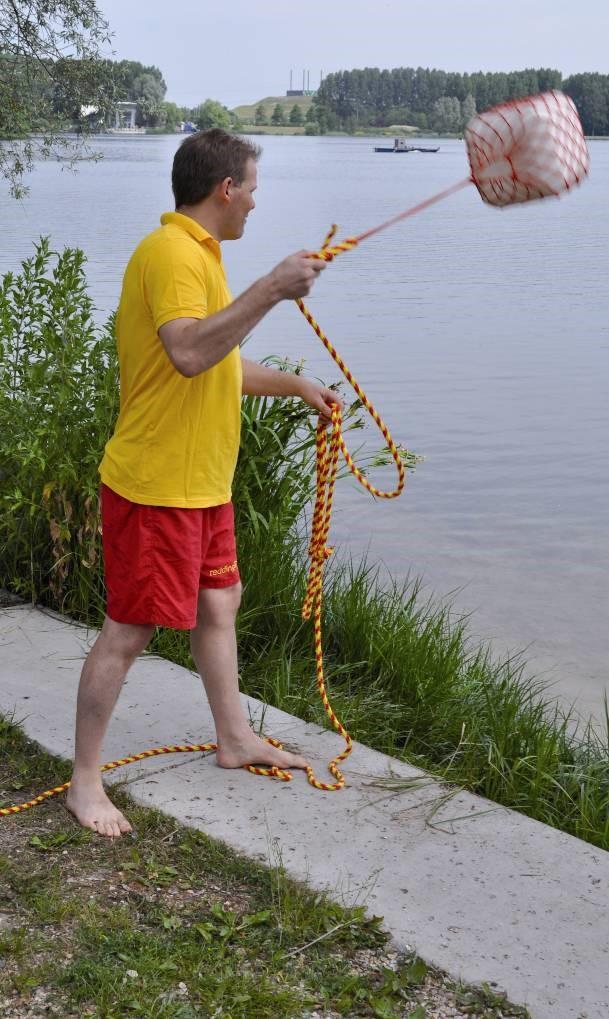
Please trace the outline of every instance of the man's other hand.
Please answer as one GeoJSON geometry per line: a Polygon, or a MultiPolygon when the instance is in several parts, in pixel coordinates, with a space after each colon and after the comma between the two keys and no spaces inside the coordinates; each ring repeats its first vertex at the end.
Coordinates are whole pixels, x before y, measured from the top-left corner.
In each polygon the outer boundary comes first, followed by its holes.
{"type": "Polygon", "coordinates": [[[342,412],[343,406],[343,402],[337,393],[330,389],[317,385],[309,380],[305,379],[301,376],[298,376],[298,386],[296,395],[310,405],[313,409],[319,413],[323,421],[327,424],[331,423],[332,407],[333,404],[338,406],[342,412]]]}

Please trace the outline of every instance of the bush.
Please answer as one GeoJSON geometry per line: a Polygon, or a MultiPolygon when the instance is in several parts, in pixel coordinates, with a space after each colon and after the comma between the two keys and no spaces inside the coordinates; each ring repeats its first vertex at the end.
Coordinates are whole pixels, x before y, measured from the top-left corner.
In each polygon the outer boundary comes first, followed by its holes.
{"type": "Polygon", "coordinates": [[[95,325],[84,272],[85,257],[81,251],[67,248],[61,255],[51,251],[47,238],[35,246],[35,255],[23,262],[21,274],[6,273],[0,288],[0,584],[33,601],[43,601],[82,617],[99,619],[103,609],[103,591],[100,568],[100,536],[97,470],[99,455],[111,433],[119,403],[118,373],[112,317],[102,328],[95,325]]]}

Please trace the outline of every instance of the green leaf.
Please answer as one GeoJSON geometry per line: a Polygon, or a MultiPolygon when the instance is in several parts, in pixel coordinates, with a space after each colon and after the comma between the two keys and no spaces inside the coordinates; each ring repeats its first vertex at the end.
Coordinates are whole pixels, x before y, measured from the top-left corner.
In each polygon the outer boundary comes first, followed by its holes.
{"type": "Polygon", "coordinates": [[[389,998],[382,996],[370,998],[370,1004],[373,1010],[376,1019],[399,1019],[399,1011],[389,998]]]}
{"type": "Polygon", "coordinates": [[[425,980],[428,972],[428,966],[421,958],[417,957],[413,961],[406,969],[402,971],[401,976],[402,985],[406,986],[410,984],[419,985],[425,980]]]}
{"type": "Polygon", "coordinates": [[[205,942],[210,942],[215,932],[214,924],[209,923],[203,923],[199,924],[195,924],[192,929],[196,931],[201,936],[205,942]]]}
{"type": "Polygon", "coordinates": [[[175,915],[168,916],[163,916],[162,921],[163,928],[167,930],[177,930],[182,926],[183,922],[181,918],[175,915]]]}
{"type": "Polygon", "coordinates": [[[73,835],[70,833],[60,832],[43,839],[36,835],[32,836],[29,841],[29,844],[44,851],[50,851],[61,847],[73,840],[73,835]]]}
{"type": "Polygon", "coordinates": [[[242,917],[238,929],[264,924],[270,919],[272,912],[270,909],[266,909],[254,914],[250,914],[242,917]]]}

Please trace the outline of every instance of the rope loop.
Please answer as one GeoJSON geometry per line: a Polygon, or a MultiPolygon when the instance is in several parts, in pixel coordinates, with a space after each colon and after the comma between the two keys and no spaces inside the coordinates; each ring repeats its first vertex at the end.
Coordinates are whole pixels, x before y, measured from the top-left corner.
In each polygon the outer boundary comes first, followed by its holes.
{"type": "MultiPolygon", "coordinates": [[[[321,616],[323,589],[323,567],[335,550],[327,544],[331,520],[332,504],[340,451],[351,472],[360,484],[376,497],[390,499],[400,496],[405,484],[405,467],[400,453],[383,421],[350,371],[302,300],[298,299],[295,303],[332,357],[381,432],[397,468],[398,478],[396,488],[388,492],[376,488],[356,466],[344,440],[341,409],[337,404],[333,405],[330,425],[331,434],[328,440],[326,423],[319,418],[316,433],[316,498],[312,520],[309,550],[310,565],[301,615],[304,620],[314,619],[314,637],[317,684],[324,708],[334,727],[345,740],[345,751],[328,763],[328,769],[337,779],[336,784],[326,784],[317,780],[312,769],[307,769],[307,779],[315,788],[325,791],[333,791],[343,788],[345,780],[337,765],[352,752],[352,739],[334,713],[327,696],[324,672],[321,616]]],[[[359,239],[351,236],[336,245],[330,245],[338,228],[333,224],[316,256],[330,262],[336,255],[355,249],[359,239]]]]}
{"type": "Polygon", "coordinates": [[[359,239],[354,236],[347,237],[342,241],[334,245],[330,245],[338,229],[337,225],[333,224],[325,238],[320,249],[312,257],[331,263],[336,256],[345,252],[353,250],[359,244],[359,239]]]}

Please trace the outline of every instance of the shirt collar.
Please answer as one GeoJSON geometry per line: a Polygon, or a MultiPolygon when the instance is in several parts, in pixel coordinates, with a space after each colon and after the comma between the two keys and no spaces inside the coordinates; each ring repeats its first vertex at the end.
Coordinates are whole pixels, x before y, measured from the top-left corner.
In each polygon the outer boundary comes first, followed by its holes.
{"type": "Polygon", "coordinates": [[[161,217],[161,225],[173,224],[191,235],[197,242],[206,244],[213,252],[220,262],[222,260],[220,244],[205,228],[190,216],[177,212],[166,212],[161,217]]]}

